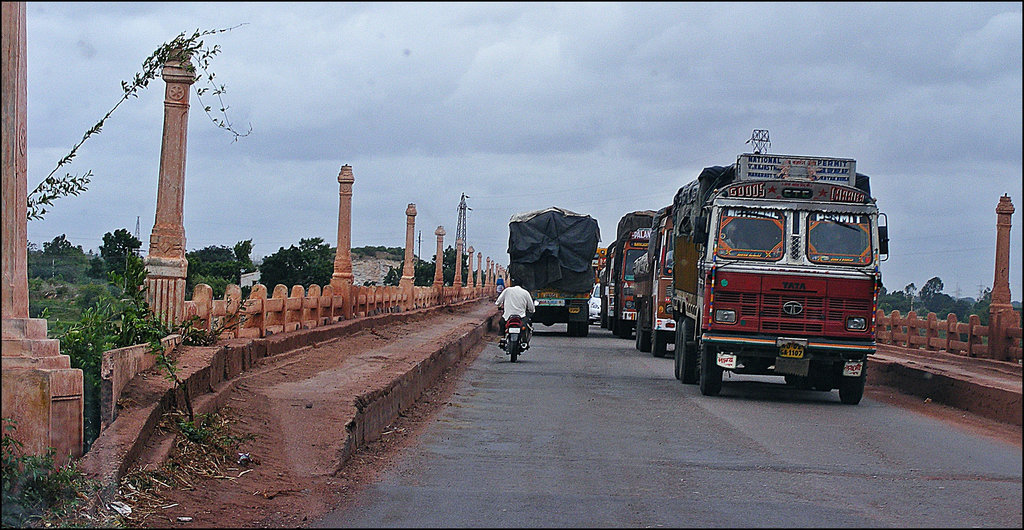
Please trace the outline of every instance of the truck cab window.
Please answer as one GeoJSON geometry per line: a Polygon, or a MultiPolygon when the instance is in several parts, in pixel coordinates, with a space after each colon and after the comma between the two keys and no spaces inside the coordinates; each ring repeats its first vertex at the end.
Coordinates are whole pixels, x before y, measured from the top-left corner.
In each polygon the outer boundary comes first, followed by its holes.
{"type": "Polygon", "coordinates": [[[719,257],[735,259],[746,259],[770,261],[776,261],[782,258],[783,250],[784,221],[781,213],[735,209],[725,209],[720,218],[717,244],[719,257]]]}
{"type": "Polygon", "coordinates": [[[635,261],[647,251],[640,249],[632,249],[627,251],[624,262],[624,280],[630,281],[634,281],[633,266],[635,261]]]}
{"type": "Polygon", "coordinates": [[[870,222],[868,216],[820,213],[809,214],[808,220],[807,257],[811,262],[862,266],[871,263],[870,222]]]}

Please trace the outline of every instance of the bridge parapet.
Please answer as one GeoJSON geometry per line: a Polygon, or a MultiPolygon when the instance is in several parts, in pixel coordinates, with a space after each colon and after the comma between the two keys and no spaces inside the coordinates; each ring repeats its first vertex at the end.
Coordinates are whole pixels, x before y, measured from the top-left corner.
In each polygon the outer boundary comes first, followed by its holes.
{"type": "MultiPolygon", "coordinates": [[[[930,313],[922,320],[913,310],[903,317],[896,309],[887,316],[880,309],[876,315],[876,339],[879,344],[887,344],[912,349],[921,349],[929,351],[942,351],[965,356],[1013,362],[1020,362],[1022,358],[1022,334],[1020,324],[999,328],[981,325],[979,315],[971,315],[967,322],[959,322],[957,315],[950,312],[945,319],[938,319],[935,313],[930,313]],[[992,343],[1004,345],[999,349],[990,348],[992,343]],[[998,332],[1002,340],[993,340],[998,332]]],[[[1021,321],[1018,312],[1017,321],[1021,321]]]]}

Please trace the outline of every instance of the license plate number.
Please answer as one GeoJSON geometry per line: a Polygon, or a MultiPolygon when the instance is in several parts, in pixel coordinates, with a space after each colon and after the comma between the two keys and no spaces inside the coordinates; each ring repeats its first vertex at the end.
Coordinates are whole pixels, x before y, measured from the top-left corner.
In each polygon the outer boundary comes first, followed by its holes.
{"type": "Polygon", "coordinates": [[[510,334],[518,334],[522,331],[521,330],[520,328],[515,328],[513,327],[508,330],[510,334]]]}
{"type": "Polygon", "coordinates": [[[843,376],[856,377],[860,376],[863,369],[863,362],[845,362],[843,370],[843,376]]]}
{"type": "Polygon", "coordinates": [[[540,299],[536,301],[536,305],[541,306],[565,306],[565,300],[561,299],[540,299]]]}
{"type": "Polygon", "coordinates": [[[799,359],[803,358],[805,352],[805,348],[803,345],[796,343],[787,343],[780,346],[779,357],[799,359]]]}

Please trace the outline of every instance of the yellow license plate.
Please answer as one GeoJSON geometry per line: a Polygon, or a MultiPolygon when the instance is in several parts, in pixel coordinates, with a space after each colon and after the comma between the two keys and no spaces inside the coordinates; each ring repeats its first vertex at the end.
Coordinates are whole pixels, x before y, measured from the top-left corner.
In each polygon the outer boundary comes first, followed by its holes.
{"type": "Polygon", "coordinates": [[[805,348],[803,345],[796,343],[787,343],[780,346],[779,356],[782,357],[799,359],[803,357],[805,352],[805,348]]]}
{"type": "Polygon", "coordinates": [[[580,308],[578,307],[569,307],[568,311],[572,314],[575,314],[580,312],[580,308]]]}

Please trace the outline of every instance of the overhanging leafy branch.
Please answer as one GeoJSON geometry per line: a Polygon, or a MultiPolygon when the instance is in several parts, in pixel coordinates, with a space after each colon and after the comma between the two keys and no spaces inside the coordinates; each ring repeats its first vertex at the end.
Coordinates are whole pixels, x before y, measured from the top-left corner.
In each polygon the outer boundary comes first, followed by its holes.
{"type": "Polygon", "coordinates": [[[211,113],[212,107],[202,103],[202,97],[210,91],[209,87],[195,88],[199,100],[207,114],[216,126],[234,135],[234,141],[251,133],[251,125],[244,134],[234,129],[227,117],[228,106],[224,104],[222,96],[226,91],[224,85],[213,84],[215,76],[209,69],[211,61],[220,51],[220,46],[205,47],[203,38],[235,29],[239,26],[229,28],[206,30],[197,30],[189,36],[184,31],[169,42],[163,44],[144,60],[141,72],[135,74],[132,81],[121,81],[123,96],[96,124],[91,127],[47,176],[27,197],[27,216],[29,220],[42,219],[56,199],[67,196],[76,196],[86,191],[93,175],[91,170],[78,176],[67,173],[63,176],[56,176],[57,172],[74,159],[79,148],[91,137],[101,131],[107,119],[129,98],[137,98],[140,91],[148,87],[150,82],[158,76],[164,64],[170,61],[181,61],[186,69],[194,76],[196,81],[204,78],[213,88],[211,95],[215,95],[220,103],[219,111],[225,118],[217,119],[211,113]],[[198,63],[203,75],[198,75],[192,59],[198,63]]]}

